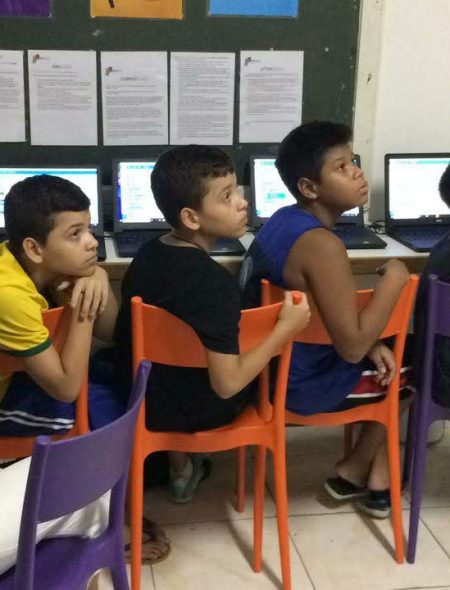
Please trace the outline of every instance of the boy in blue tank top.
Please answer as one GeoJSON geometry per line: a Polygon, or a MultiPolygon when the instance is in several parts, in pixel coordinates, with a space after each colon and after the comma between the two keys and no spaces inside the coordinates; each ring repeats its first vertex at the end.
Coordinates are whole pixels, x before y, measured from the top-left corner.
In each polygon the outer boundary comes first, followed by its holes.
{"type": "MultiPolygon", "coordinates": [[[[277,211],[258,233],[245,258],[240,277],[244,295],[244,307],[252,307],[260,300],[260,279],[265,278],[284,288],[311,292],[334,345],[312,345],[296,343],[293,352],[286,405],[289,410],[305,415],[346,409],[362,403],[370,403],[383,398],[396,370],[392,351],[378,339],[386,324],[396,301],[409,276],[406,266],[398,260],[389,260],[380,270],[380,276],[370,303],[358,312],[355,295],[356,287],[344,243],[331,231],[341,213],[367,203],[368,185],[363,172],[354,164],[350,142],[352,138],[351,130],[345,125],[315,121],[296,128],[281,143],[276,165],[281,178],[297,201],[296,205],[285,207],[277,211]]],[[[382,425],[374,422],[364,424],[352,453],[336,465],[337,476],[327,480],[325,487],[329,494],[340,501],[363,496],[362,509],[373,516],[385,518],[390,512],[389,482],[385,430],[382,425]]]]}

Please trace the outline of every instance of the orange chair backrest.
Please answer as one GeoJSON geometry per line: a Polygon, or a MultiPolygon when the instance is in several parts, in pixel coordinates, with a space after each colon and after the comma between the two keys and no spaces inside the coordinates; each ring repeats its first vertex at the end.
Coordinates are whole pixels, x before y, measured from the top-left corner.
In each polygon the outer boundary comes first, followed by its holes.
{"type": "MultiPolygon", "coordinates": [[[[142,359],[158,363],[182,367],[207,368],[207,361],[204,346],[192,328],[179,319],[163,309],[143,303],[141,297],[133,297],[131,302],[133,368],[135,373],[142,359]]],[[[268,337],[277,322],[282,303],[277,302],[268,306],[245,310],[241,314],[239,341],[240,351],[244,352],[257,346],[268,337]]],[[[273,420],[280,425],[284,423],[284,414],[286,391],[292,345],[292,340],[273,356],[280,356],[276,381],[273,420]]],[[[260,381],[260,410],[262,415],[266,416],[265,408],[269,403],[268,379],[260,381]]],[[[142,407],[139,419],[139,428],[144,428],[144,416],[142,407]]],[[[300,297],[300,293],[294,293],[294,301],[300,297]]]]}
{"type": "MultiPolygon", "coordinates": [[[[191,327],[175,316],[164,310],[155,306],[144,304],[140,297],[133,297],[131,303],[132,310],[133,364],[135,369],[143,359],[162,364],[184,367],[207,368],[207,362],[204,346],[197,335],[191,327]]],[[[276,303],[266,307],[245,310],[241,313],[239,342],[241,353],[253,348],[267,338],[276,324],[282,303],[276,303]]]]}
{"type": "MultiPolygon", "coordinates": [[[[53,344],[59,352],[61,350],[65,341],[67,333],[68,323],[70,320],[70,310],[63,307],[60,307],[43,312],[43,321],[49,331],[49,334],[53,344]]],[[[13,356],[0,352],[0,373],[7,374],[24,370],[24,364],[22,358],[13,356]]]]}
{"type": "MultiPolygon", "coordinates": [[[[380,337],[381,339],[397,335],[407,330],[409,320],[413,305],[418,283],[418,279],[417,275],[411,275],[408,282],[403,289],[394,307],[388,322],[380,337]]],[[[307,327],[297,334],[294,341],[313,344],[331,344],[331,339],[327,330],[321,318],[316,305],[310,294],[308,294],[308,299],[311,310],[311,319],[307,327]]],[[[284,289],[272,284],[266,279],[261,279],[261,305],[267,305],[283,299],[284,295],[284,289]]],[[[357,306],[359,312],[369,303],[374,291],[371,288],[370,290],[357,290],[357,306]]]]}

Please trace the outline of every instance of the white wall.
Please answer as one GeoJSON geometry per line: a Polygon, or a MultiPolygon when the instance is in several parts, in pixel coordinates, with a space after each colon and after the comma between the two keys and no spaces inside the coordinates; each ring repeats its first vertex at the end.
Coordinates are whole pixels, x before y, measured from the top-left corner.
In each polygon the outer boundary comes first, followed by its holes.
{"type": "Polygon", "coordinates": [[[371,185],[370,220],[381,219],[384,215],[384,154],[390,152],[450,151],[450,0],[362,0],[362,9],[355,111],[355,152],[361,153],[363,165],[371,185]]]}

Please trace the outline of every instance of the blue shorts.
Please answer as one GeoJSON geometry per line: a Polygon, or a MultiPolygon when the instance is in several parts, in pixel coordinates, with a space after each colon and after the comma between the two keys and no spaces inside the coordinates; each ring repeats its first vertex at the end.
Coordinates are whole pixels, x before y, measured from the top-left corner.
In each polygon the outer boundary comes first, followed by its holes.
{"type": "Polygon", "coordinates": [[[61,402],[51,397],[41,388],[25,373],[14,373],[5,396],[0,404],[0,436],[35,436],[41,434],[64,434],[72,428],[74,423],[75,407],[74,403],[67,403],[61,402]]]}
{"type": "MultiPolygon", "coordinates": [[[[36,436],[42,434],[50,435],[67,433],[74,425],[75,404],[61,402],[50,396],[41,388],[25,373],[14,373],[5,396],[0,403],[0,436],[36,436]]],[[[126,401],[120,398],[111,386],[99,383],[89,383],[89,416],[91,429],[99,428],[120,417],[125,411],[126,401]]]]}

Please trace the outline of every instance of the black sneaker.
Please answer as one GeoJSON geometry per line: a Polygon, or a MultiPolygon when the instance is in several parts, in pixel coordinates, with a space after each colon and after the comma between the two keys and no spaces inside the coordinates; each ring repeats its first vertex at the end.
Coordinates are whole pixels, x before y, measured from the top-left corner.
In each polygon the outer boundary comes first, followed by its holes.
{"type": "Polygon", "coordinates": [[[358,486],[347,480],[339,476],[336,477],[327,479],[324,484],[324,488],[330,496],[336,500],[343,501],[352,499],[364,496],[368,492],[364,486],[358,486]]]}
{"type": "Polygon", "coordinates": [[[378,491],[368,490],[366,499],[358,504],[361,511],[374,518],[381,519],[387,518],[391,511],[390,489],[378,491]]]}

